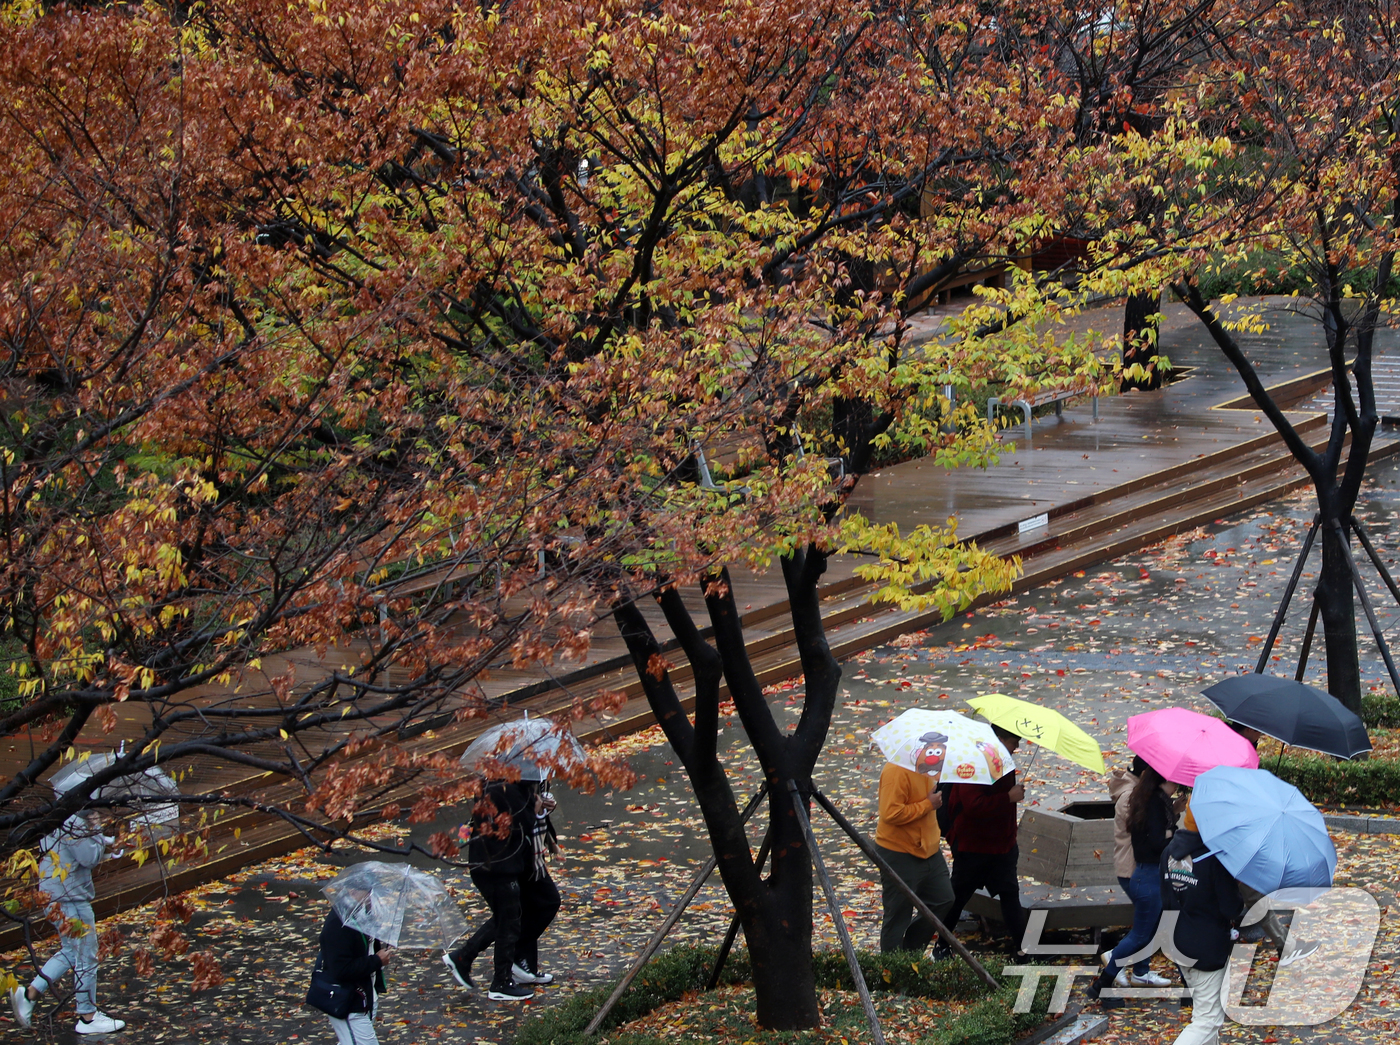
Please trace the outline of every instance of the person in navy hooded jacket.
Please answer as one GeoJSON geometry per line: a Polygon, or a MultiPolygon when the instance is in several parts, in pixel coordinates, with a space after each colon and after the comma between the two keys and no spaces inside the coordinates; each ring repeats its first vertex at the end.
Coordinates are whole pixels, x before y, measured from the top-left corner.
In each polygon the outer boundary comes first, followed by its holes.
{"type": "Polygon", "coordinates": [[[1203,842],[1188,803],[1181,826],[1161,856],[1163,909],[1178,912],[1173,939],[1175,950],[1195,964],[1182,967],[1183,976],[1192,993],[1192,1020],[1176,1039],[1174,1045],[1214,1045],[1225,1022],[1224,993],[1232,947],[1231,930],[1244,908],[1237,882],[1203,842]]]}

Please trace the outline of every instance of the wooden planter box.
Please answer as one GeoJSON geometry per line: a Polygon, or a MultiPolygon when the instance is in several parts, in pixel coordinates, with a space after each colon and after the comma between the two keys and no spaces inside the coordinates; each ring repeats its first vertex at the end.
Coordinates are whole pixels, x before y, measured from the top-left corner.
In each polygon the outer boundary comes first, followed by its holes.
{"type": "Polygon", "coordinates": [[[1021,818],[1018,832],[1019,874],[1061,888],[1110,885],[1115,887],[1118,881],[1113,867],[1114,833],[1114,803],[1106,797],[1075,801],[1059,810],[1027,809],[1021,818]]]}

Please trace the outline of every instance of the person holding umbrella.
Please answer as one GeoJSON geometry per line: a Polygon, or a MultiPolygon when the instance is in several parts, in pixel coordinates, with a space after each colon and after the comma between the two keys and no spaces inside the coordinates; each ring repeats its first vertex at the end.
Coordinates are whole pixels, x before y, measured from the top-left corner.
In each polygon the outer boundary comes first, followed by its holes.
{"type": "Polygon", "coordinates": [[[467,923],[443,883],[431,874],[404,863],[364,861],[349,866],[321,889],[333,906],[322,926],[319,954],[306,1002],[326,1013],[341,1045],[378,1045],[373,1025],[379,993],[386,989],[384,973],[399,949],[442,948],[461,935],[467,923]]]}
{"type": "MultiPolygon", "coordinates": [[[[990,785],[956,783],[949,789],[950,847],[954,853],[951,879],[954,897],[947,919],[948,925],[956,925],[967,902],[978,889],[984,887],[999,900],[1005,926],[1010,936],[1008,949],[1012,956],[1019,956],[1024,924],[1018,873],[1019,851],[1017,845],[1017,805],[1024,797],[1025,787],[1017,782],[1013,766],[990,785]]],[[[998,726],[992,726],[999,745],[1013,755],[1022,738],[998,726]]]]}
{"type": "MultiPolygon", "coordinates": [[[[888,865],[921,898],[941,921],[954,900],[948,869],[940,850],[940,833],[936,814],[944,798],[937,788],[947,752],[948,735],[932,730],[922,735],[910,769],[887,761],[882,768],[878,789],[879,811],[875,844],[888,865]]],[[[912,903],[881,871],[883,912],[880,944],[882,953],[903,950],[922,952],[932,940],[936,929],[921,917],[914,917],[912,903]]]]}
{"type": "MultiPolygon", "coordinates": [[[[951,929],[962,906],[945,891],[939,840],[939,784],[953,780],[949,795],[965,788],[978,792],[997,791],[991,802],[999,815],[1011,811],[1010,838],[1014,849],[1016,823],[1014,801],[1019,801],[1011,753],[1018,738],[960,713],[911,708],[871,733],[871,745],[883,755],[887,764],[882,771],[877,842],[903,879],[918,890],[934,912],[951,929]],[[1007,806],[1008,795],[1016,796],[1007,806]]],[[[912,904],[900,903],[886,881],[885,924],[882,930],[882,949],[927,945],[933,927],[909,918],[912,904]]],[[[1009,928],[1018,942],[1021,921],[1014,855],[1009,887],[1003,875],[996,875],[1009,928]]],[[[979,877],[984,864],[1006,865],[1006,854],[986,856],[975,823],[966,830],[974,853],[963,864],[971,879],[979,877]]],[[[1003,814],[997,825],[993,847],[1000,846],[1006,834],[1003,814]]],[[[959,854],[954,848],[954,870],[948,882],[956,891],[959,854]]],[[[975,883],[967,892],[963,904],[979,886],[975,883]]]]}
{"type": "Polygon", "coordinates": [[[28,987],[11,989],[10,998],[16,1021],[23,1027],[29,1028],[38,999],[71,970],[74,978],[75,1005],[79,1017],[75,1028],[78,1034],[104,1034],[123,1030],[125,1022],[106,1015],[97,1008],[98,935],[92,905],[95,893],[91,871],[103,860],[109,839],[103,835],[101,822],[95,813],[72,815],[41,841],[40,888],[57,910],[51,917],[59,934],[59,950],[44,965],[28,987]]]}
{"type": "Polygon", "coordinates": [[[1225,1020],[1224,999],[1231,948],[1231,927],[1243,911],[1237,881],[1202,838],[1189,802],[1180,828],[1162,853],[1160,864],[1162,906],[1179,913],[1172,941],[1178,953],[1194,960],[1195,964],[1181,969],[1192,998],[1192,1019],[1173,1045],[1214,1045],[1225,1020]]]}
{"type": "Polygon", "coordinates": [[[396,953],[394,949],[346,924],[338,907],[347,903],[360,910],[371,911],[373,904],[370,888],[351,886],[346,889],[341,905],[333,902],[320,933],[320,952],[316,967],[330,983],[341,985],[353,992],[350,1010],[343,1019],[326,1014],[337,1036],[338,1045],[379,1045],[373,1024],[379,994],[387,990],[384,974],[396,953]]]}
{"type": "Polygon", "coordinates": [[[1170,982],[1150,969],[1148,959],[1141,960],[1131,973],[1120,965],[1125,958],[1140,951],[1155,937],[1162,910],[1160,875],[1161,856],[1174,836],[1177,816],[1172,800],[1179,785],[1165,779],[1152,767],[1139,759],[1134,768],[1138,769],[1136,782],[1126,803],[1126,825],[1129,830],[1134,867],[1126,881],[1120,877],[1120,883],[1133,902],[1133,919],[1130,931],[1104,959],[1106,967],[1089,991],[1092,998],[1110,984],[1122,988],[1131,986],[1164,987],[1170,982]]]}
{"type": "MultiPolygon", "coordinates": [[[[1202,836],[1240,884],[1241,895],[1262,898],[1280,888],[1330,888],[1338,859],[1321,813],[1294,787],[1265,770],[1221,766],[1198,776],[1192,803],[1202,836]]],[[[1279,965],[1287,966],[1318,951],[1321,941],[1299,941],[1290,946],[1285,932],[1279,965]]]]}
{"type": "MultiPolygon", "coordinates": [[[[1348,760],[1371,750],[1372,745],[1362,719],[1325,691],[1296,680],[1255,673],[1227,678],[1202,691],[1220,709],[1233,729],[1256,747],[1264,735],[1274,738],[1283,745],[1301,747],[1348,760]]],[[[1276,913],[1270,910],[1258,924],[1240,929],[1239,938],[1252,944],[1268,937],[1280,953],[1280,965],[1287,966],[1311,954],[1319,946],[1317,941],[1300,941],[1291,948],[1287,946],[1287,931],[1276,913]]],[[[1240,889],[1246,906],[1252,909],[1264,895],[1243,882],[1240,889]]]]}

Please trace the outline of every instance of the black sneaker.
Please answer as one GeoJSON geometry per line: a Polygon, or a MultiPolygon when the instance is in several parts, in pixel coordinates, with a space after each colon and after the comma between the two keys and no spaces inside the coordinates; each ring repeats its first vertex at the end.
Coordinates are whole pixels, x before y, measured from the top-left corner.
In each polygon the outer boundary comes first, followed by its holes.
{"type": "Polygon", "coordinates": [[[931,953],[931,959],[936,962],[948,960],[954,956],[953,949],[945,942],[940,940],[934,944],[931,953]]]}
{"type": "Polygon", "coordinates": [[[1267,937],[1267,932],[1262,922],[1240,928],[1237,935],[1238,942],[1249,944],[1262,943],[1267,937]]]}
{"type": "Polygon", "coordinates": [[[499,1001],[521,1001],[531,999],[534,993],[530,988],[512,983],[502,985],[492,985],[488,992],[488,999],[499,1001]]]}
{"type": "Polygon", "coordinates": [[[471,978],[469,966],[465,968],[459,965],[450,952],[443,952],[442,960],[449,970],[454,979],[463,987],[467,989],[475,989],[475,985],[471,978]]]}
{"type": "Polygon", "coordinates": [[[515,983],[530,985],[547,985],[553,983],[554,979],[553,974],[537,972],[524,961],[515,963],[512,967],[512,977],[515,983]]]}

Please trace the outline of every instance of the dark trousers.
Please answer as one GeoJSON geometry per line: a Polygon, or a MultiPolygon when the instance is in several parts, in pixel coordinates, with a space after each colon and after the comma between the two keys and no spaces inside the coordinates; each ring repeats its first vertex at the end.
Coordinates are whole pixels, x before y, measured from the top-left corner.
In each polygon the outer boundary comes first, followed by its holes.
{"type": "MultiPolygon", "coordinates": [[[[899,878],[904,881],[941,921],[954,900],[947,867],[940,852],[924,858],[879,846],[878,851],[899,878]]],[[[882,953],[900,950],[923,951],[934,937],[934,926],[915,914],[913,903],[881,872],[883,917],[880,941],[882,953]]]]}
{"type": "Polygon", "coordinates": [[[512,982],[511,966],[518,961],[533,971],[538,971],[538,939],[553,921],[560,905],[559,893],[551,878],[531,879],[526,877],[498,876],[474,870],[471,878],[490,908],[492,916],[472,934],[465,944],[452,952],[453,959],[464,968],[469,968],[476,956],[495,943],[493,987],[512,982]]]}
{"type": "Polygon", "coordinates": [[[1012,938],[1012,952],[1019,950],[1024,929],[1024,916],[1019,900],[1019,883],[1017,874],[1019,849],[1014,846],[1009,852],[998,854],[976,853],[960,850],[955,854],[951,874],[954,902],[948,914],[948,926],[955,926],[966,904],[979,888],[985,887],[990,895],[999,899],[1005,925],[1012,938]]]}

